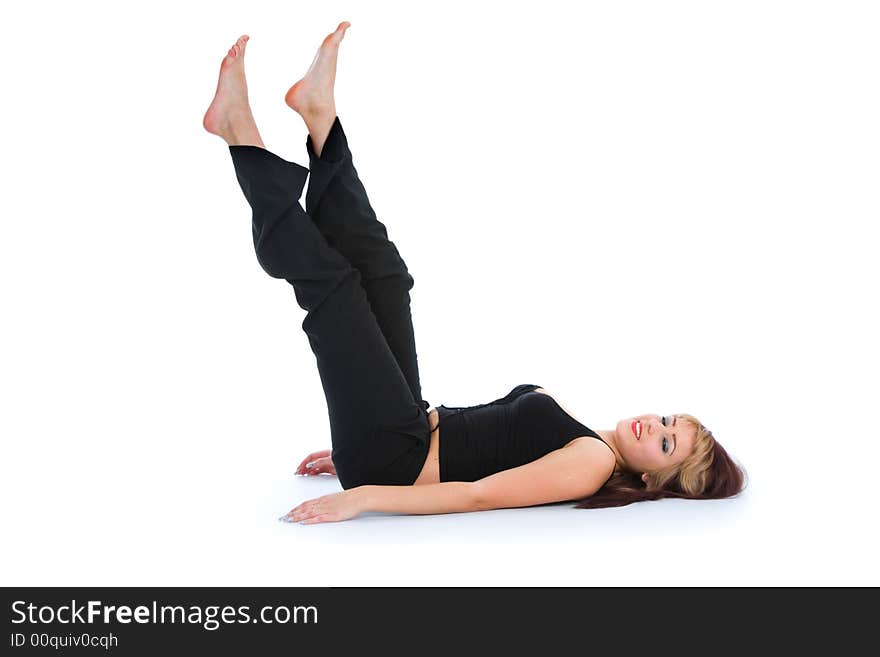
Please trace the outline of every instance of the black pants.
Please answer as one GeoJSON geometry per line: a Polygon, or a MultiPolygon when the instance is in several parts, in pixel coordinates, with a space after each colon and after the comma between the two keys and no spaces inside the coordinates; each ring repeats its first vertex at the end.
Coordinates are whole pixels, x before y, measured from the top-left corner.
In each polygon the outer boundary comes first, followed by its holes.
{"type": "Polygon", "coordinates": [[[424,464],[429,446],[428,402],[422,400],[410,304],[410,290],[415,282],[394,244],[389,240],[385,226],[378,221],[354,167],[345,134],[337,116],[319,157],[315,155],[311,138],[306,140],[310,169],[285,160],[259,146],[229,146],[238,181],[252,209],[253,238],[258,262],[271,277],[284,279],[292,286],[298,304],[307,312],[302,327],[314,352],[328,407],[334,463],[341,485],[346,489],[365,484],[411,485],[424,464]],[[304,211],[299,201],[308,173],[310,177],[304,211]]]}

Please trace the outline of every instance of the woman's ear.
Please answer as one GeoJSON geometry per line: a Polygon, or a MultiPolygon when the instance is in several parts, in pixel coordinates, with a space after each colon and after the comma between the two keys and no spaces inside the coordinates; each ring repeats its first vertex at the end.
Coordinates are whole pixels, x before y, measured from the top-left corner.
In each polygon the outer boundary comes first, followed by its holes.
{"type": "Polygon", "coordinates": [[[641,480],[645,483],[647,484],[647,480],[648,476],[647,473],[643,473],[641,476],[641,480]]]}

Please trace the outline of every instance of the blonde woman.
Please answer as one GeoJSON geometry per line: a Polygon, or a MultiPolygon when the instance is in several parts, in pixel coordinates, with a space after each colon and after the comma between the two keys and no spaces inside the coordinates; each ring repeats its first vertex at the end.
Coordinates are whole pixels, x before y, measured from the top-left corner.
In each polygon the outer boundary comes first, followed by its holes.
{"type": "Polygon", "coordinates": [[[323,42],[305,76],[290,88],[284,100],[306,123],[309,168],[282,159],[265,148],[249,106],[243,61],[249,36],[242,36],[223,58],[216,94],[204,117],[204,127],[227,142],[238,181],[252,211],[253,239],[258,262],[270,276],[287,281],[306,315],[302,325],[315,356],[328,407],[332,449],[308,455],[296,472],[308,476],[326,473],[337,475],[343,491],[301,503],[280,520],[307,524],[345,520],[367,511],[418,514],[461,512],[579,500],[579,508],[615,506],[667,497],[705,499],[730,497],[743,489],[743,471],[697,419],[690,415],[641,415],[619,421],[614,429],[593,431],[575,418],[538,384],[519,384],[499,399],[472,407],[432,407],[422,399],[409,296],[414,280],[382,223],[378,221],[353,164],[352,155],[335,107],[334,88],[338,50],[350,23],[342,22],[323,42]],[[303,209],[299,202],[308,174],[310,178],[303,209]]]}

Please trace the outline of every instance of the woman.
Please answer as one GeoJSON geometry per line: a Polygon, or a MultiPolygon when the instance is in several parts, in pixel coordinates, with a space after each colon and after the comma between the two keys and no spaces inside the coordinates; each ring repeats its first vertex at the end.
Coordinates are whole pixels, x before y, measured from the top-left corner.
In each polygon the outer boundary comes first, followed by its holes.
{"type": "Polygon", "coordinates": [[[253,238],[258,261],[270,276],[288,281],[306,315],[302,325],[315,355],[328,406],[333,449],[308,455],[296,471],[301,475],[336,474],[344,491],[304,502],[280,518],[284,521],[308,524],[349,519],[364,511],[424,514],[470,511],[580,500],[579,508],[616,506],[665,497],[704,499],[730,497],[742,489],[743,473],[708,430],[693,416],[683,414],[667,416],[645,415],[621,420],[613,430],[593,431],[579,422],[539,385],[520,384],[498,400],[470,407],[432,408],[422,397],[408,293],[414,282],[402,258],[373,211],[357,174],[335,106],[334,87],[338,49],[349,23],[344,22],[324,40],[305,76],[288,90],[284,101],[306,121],[309,169],[287,161],[266,150],[249,107],[243,62],[248,36],[242,36],[223,59],[216,94],[204,118],[204,128],[227,141],[238,181],[253,213],[253,238]],[[310,178],[304,211],[299,201],[308,174],[310,178]]]}

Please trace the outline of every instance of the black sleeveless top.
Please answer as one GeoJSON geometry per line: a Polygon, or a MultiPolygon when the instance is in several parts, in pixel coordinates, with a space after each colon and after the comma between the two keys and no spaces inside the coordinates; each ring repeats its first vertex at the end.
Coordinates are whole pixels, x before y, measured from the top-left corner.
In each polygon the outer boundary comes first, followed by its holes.
{"type": "Polygon", "coordinates": [[[440,436],[439,455],[440,481],[475,481],[495,473],[531,462],[565,445],[578,436],[591,436],[605,443],[598,434],[575,420],[548,394],[533,391],[544,386],[523,384],[515,387],[505,396],[489,403],[466,407],[437,406],[438,420],[443,428],[440,436]]]}

